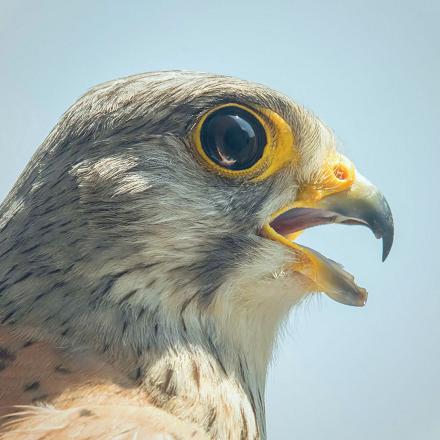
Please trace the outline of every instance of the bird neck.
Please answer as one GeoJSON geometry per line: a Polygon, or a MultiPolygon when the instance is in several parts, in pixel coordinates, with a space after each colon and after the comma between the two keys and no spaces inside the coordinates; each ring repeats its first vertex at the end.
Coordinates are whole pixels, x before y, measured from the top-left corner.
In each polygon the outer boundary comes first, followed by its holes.
{"type": "Polygon", "coordinates": [[[188,305],[183,313],[181,306],[175,315],[170,307],[140,308],[133,307],[125,311],[122,319],[120,309],[101,307],[98,312],[86,321],[96,323],[87,329],[97,336],[88,335],[85,339],[93,341],[96,350],[101,351],[111,363],[135,381],[154,405],[181,419],[198,425],[207,432],[210,438],[220,440],[235,438],[250,439],[266,439],[264,400],[267,369],[279,323],[268,318],[267,310],[259,312],[249,310],[245,315],[237,309],[233,310],[227,303],[214,302],[204,307],[197,303],[188,305]],[[101,328],[110,322],[120,329],[124,327],[123,322],[129,322],[122,337],[112,332],[103,333],[101,328]]]}
{"type": "Polygon", "coordinates": [[[143,387],[156,406],[160,407],[182,419],[197,423],[206,430],[213,439],[243,438],[262,439],[266,438],[264,401],[267,370],[280,324],[289,310],[289,304],[282,300],[274,301],[272,288],[259,282],[258,286],[248,285],[237,286],[236,291],[218,292],[213,301],[205,305],[195,302],[176,308],[177,312],[174,316],[169,305],[163,313],[158,309],[144,311],[139,329],[143,326],[150,332],[145,345],[138,359],[138,366],[135,373],[143,387]],[[271,299],[269,307],[264,299],[264,295],[271,299]],[[255,303],[255,297],[261,300],[255,303]]]}

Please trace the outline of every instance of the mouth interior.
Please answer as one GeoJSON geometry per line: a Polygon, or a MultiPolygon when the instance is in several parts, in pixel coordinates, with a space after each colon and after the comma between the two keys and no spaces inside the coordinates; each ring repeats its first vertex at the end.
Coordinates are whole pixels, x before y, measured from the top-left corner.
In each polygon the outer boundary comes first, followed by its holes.
{"type": "Polygon", "coordinates": [[[330,224],[362,225],[367,226],[365,222],[355,218],[347,217],[331,211],[321,209],[309,208],[294,208],[286,211],[277,217],[270,223],[270,227],[279,234],[287,238],[291,234],[313,227],[321,225],[330,224]]]}
{"type": "Polygon", "coordinates": [[[366,303],[367,291],[356,284],[353,276],[344,270],[342,265],[326,257],[313,249],[297,244],[294,240],[300,231],[313,227],[326,224],[339,224],[362,225],[368,226],[366,222],[356,218],[344,216],[335,212],[316,208],[292,208],[279,215],[269,223],[266,227],[264,236],[280,242],[288,246],[301,255],[302,261],[299,265],[293,266],[293,270],[301,273],[309,278],[314,284],[317,291],[323,292],[340,303],[357,306],[362,306],[366,303]]]}

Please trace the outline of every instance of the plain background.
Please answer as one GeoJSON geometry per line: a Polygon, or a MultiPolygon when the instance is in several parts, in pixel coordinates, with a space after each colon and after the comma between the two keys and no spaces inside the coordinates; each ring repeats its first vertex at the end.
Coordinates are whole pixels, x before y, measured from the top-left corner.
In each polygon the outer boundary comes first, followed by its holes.
{"type": "Polygon", "coordinates": [[[366,307],[359,309],[342,306],[323,296],[294,312],[281,340],[268,381],[267,406],[269,440],[371,439],[428,440],[440,439],[440,350],[439,233],[439,187],[440,5],[438,1],[237,1],[78,1],[0,0],[0,195],[3,199],[34,151],[70,104],[90,87],[99,82],[144,71],[168,69],[188,69],[222,73],[260,82],[279,90],[308,107],[336,131],[343,152],[386,194],[395,216],[396,230],[395,246],[385,264],[380,263],[380,245],[366,229],[329,226],[305,232],[302,241],[344,264],[371,293],[366,307]]]}

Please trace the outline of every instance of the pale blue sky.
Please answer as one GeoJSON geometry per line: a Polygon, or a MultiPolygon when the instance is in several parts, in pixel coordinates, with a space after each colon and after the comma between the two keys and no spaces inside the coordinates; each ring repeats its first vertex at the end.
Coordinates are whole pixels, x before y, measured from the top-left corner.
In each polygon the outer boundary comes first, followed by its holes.
{"type": "Polygon", "coordinates": [[[4,197],[31,156],[64,111],[86,89],[99,82],[143,71],[181,68],[228,74],[264,83],[288,95],[314,111],[336,131],[342,149],[387,196],[396,218],[396,244],[386,264],[380,263],[380,245],[366,229],[331,226],[306,232],[302,242],[343,263],[371,293],[364,309],[345,307],[324,297],[293,313],[270,373],[267,396],[269,440],[389,440],[440,439],[440,293],[438,283],[438,262],[440,205],[438,200],[440,69],[440,3],[436,1],[228,1],[83,1],[0,0],[0,198],[4,197]]]}

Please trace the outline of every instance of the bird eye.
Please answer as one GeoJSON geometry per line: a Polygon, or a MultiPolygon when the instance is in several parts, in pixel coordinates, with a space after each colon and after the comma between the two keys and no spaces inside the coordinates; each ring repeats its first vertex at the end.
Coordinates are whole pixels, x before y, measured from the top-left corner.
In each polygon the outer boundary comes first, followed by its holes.
{"type": "Polygon", "coordinates": [[[208,114],[201,127],[200,132],[200,141],[201,147],[208,158],[218,165],[228,170],[245,170],[250,168],[254,165],[262,158],[267,142],[266,132],[261,123],[251,112],[243,108],[232,105],[227,105],[219,108],[208,114]]]}

